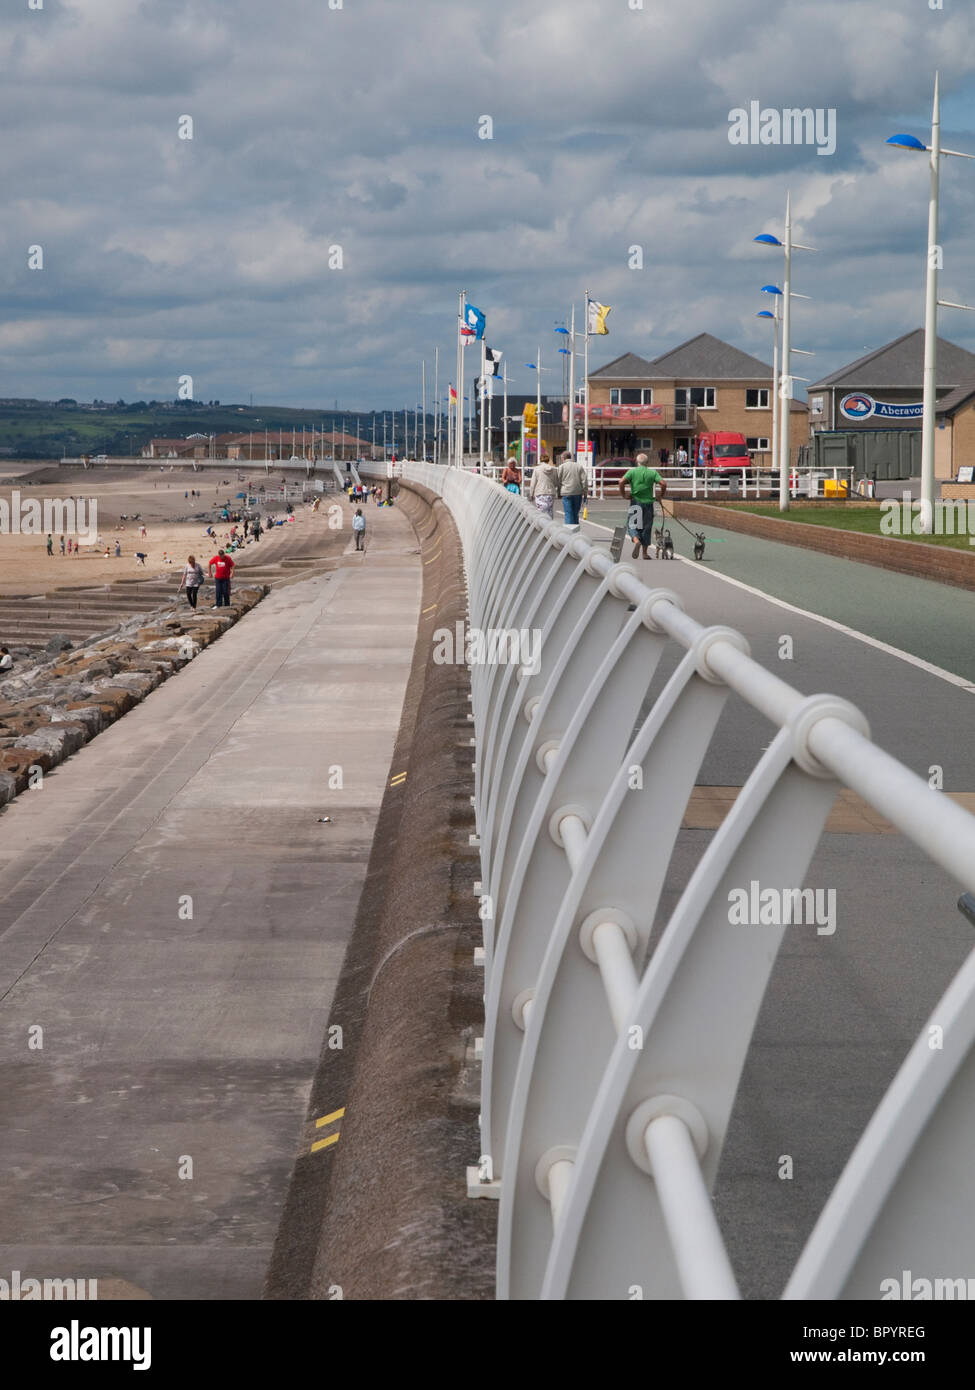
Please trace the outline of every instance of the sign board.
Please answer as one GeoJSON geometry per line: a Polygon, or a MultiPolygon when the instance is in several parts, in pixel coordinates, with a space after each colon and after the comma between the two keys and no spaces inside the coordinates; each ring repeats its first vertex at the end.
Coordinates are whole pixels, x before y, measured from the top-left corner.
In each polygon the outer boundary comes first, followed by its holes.
{"type": "Polygon", "coordinates": [[[840,413],[846,418],[855,421],[863,421],[871,418],[908,419],[922,418],[923,414],[923,403],[896,404],[879,401],[864,392],[853,392],[846,395],[839,402],[840,413]]]}
{"type": "MultiPolygon", "coordinates": [[[[664,405],[622,405],[590,404],[589,411],[590,421],[618,420],[625,421],[662,423],[664,419],[664,405]]],[[[575,421],[580,422],[585,420],[585,405],[575,405],[575,421]]],[[[568,421],[568,406],[564,404],[562,414],[563,423],[568,421]]]]}
{"type": "Polygon", "coordinates": [[[626,528],[621,526],[614,529],[612,540],[610,544],[610,557],[614,563],[619,563],[621,559],[623,546],[626,536],[626,528]]]}
{"type": "Polygon", "coordinates": [[[957,482],[962,483],[972,483],[975,479],[975,465],[967,465],[958,467],[957,482]]]}

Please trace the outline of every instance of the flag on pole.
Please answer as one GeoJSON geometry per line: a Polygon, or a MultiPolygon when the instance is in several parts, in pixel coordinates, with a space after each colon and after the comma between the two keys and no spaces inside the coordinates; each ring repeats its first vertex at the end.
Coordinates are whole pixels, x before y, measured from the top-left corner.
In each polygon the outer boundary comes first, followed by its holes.
{"type": "Polygon", "coordinates": [[[605,306],[591,299],[588,304],[588,333],[596,335],[607,335],[606,319],[611,310],[611,306],[605,306]]]}
{"type": "Polygon", "coordinates": [[[457,391],[451,384],[449,387],[449,402],[452,404],[456,404],[457,400],[457,391]]]}
{"type": "Polygon", "coordinates": [[[486,347],[485,352],[485,356],[486,374],[491,377],[495,377],[499,375],[499,366],[503,356],[501,351],[486,347]]]}
{"type": "Polygon", "coordinates": [[[462,344],[482,339],[486,322],[484,313],[471,304],[466,304],[464,316],[460,323],[460,340],[462,344]]]}

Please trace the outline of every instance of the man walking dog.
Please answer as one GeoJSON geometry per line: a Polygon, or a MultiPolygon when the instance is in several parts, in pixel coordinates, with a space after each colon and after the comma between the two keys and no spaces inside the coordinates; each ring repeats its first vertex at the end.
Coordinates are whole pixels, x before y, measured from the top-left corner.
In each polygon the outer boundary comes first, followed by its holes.
{"type": "Polygon", "coordinates": [[[643,559],[650,559],[649,549],[653,542],[654,502],[658,496],[662,499],[666,492],[666,483],[657,469],[649,467],[649,459],[646,453],[636,455],[636,466],[624,474],[619,483],[620,497],[627,498],[626,488],[629,484],[630,505],[628,515],[627,532],[634,540],[632,558],[638,558],[642,547],[643,559]]]}

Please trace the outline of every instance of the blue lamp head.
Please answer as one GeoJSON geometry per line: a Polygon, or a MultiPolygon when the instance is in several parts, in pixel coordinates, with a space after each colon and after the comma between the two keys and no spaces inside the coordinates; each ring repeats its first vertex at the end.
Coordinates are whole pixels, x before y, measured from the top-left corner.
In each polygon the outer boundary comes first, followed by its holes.
{"type": "Polygon", "coordinates": [[[782,296],[783,292],[780,288],[773,284],[769,284],[761,287],[763,293],[782,296]]]}
{"type": "Polygon", "coordinates": [[[569,330],[563,326],[555,327],[554,331],[565,335],[569,335],[569,330]]]}
{"type": "Polygon", "coordinates": [[[892,145],[903,148],[924,152],[927,148],[924,143],[914,136],[909,134],[902,133],[893,135],[886,140],[886,143],[892,145]]]}
{"type": "Polygon", "coordinates": [[[771,234],[761,234],[753,238],[754,241],[759,243],[777,246],[783,246],[784,244],[778,238],[771,234]]]}
{"type": "Polygon", "coordinates": [[[526,368],[533,370],[537,370],[537,365],[533,363],[525,364],[526,368]]]}
{"type": "Polygon", "coordinates": [[[572,355],[569,349],[561,348],[557,351],[562,355],[572,355]]]}
{"type": "Polygon", "coordinates": [[[771,312],[766,310],[758,311],[756,316],[761,317],[768,319],[774,319],[775,315],[771,312]]]}

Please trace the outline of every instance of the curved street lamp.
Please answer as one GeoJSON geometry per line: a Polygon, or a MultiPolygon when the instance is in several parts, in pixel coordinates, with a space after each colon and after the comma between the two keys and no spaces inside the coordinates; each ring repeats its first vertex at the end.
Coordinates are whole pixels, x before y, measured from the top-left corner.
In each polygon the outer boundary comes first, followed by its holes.
{"type": "MultiPolygon", "coordinates": [[[[757,243],[783,248],[784,253],[784,275],[781,293],[783,306],[782,321],[782,376],[779,397],[783,403],[779,423],[781,437],[779,447],[779,505],[782,512],[789,510],[790,408],[788,403],[792,398],[791,352],[795,350],[791,346],[791,299],[796,296],[791,290],[791,259],[794,248],[811,251],[816,249],[797,243],[792,240],[791,207],[791,194],[787,194],[784,242],[768,232],[752,238],[757,243]]],[[[766,293],[776,291],[778,287],[766,287],[766,293]]]]}
{"type": "Polygon", "coordinates": [[[888,137],[886,143],[895,147],[930,154],[930,182],[924,338],[920,528],[922,533],[930,534],[933,528],[934,472],[937,354],[937,310],[939,306],[969,309],[973,307],[938,300],[938,265],[940,258],[938,234],[940,157],[945,154],[972,160],[975,156],[961,152],[942,148],[940,141],[940,102],[939,75],[936,71],[933,100],[931,144],[927,145],[913,135],[902,133],[888,137]]]}

